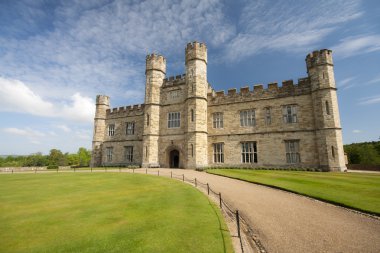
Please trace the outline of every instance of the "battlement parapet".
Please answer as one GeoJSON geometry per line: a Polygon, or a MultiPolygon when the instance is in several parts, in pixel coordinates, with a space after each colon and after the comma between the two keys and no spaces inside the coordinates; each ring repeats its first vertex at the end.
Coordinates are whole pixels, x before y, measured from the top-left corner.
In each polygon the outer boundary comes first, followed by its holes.
{"type": "Polygon", "coordinates": [[[156,70],[166,73],[166,60],[164,56],[157,54],[151,54],[146,56],[146,71],[151,70],[156,70]]]}
{"type": "Polygon", "coordinates": [[[265,90],[263,84],[255,84],[252,91],[249,86],[241,87],[239,93],[237,93],[237,89],[233,88],[228,90],[227,94],[223,91],[225,90],[208,92],[208,100],[210,104],[215,104],[227,102],[231,102],[248,101],[264,99],[275,98],[307,94],[310,94],[311,88],[309,78],[298,78],[298,84],[294,84],[293,80],[286,80],[282,82],[282,86],[278,86],[278,82],[273,82],[268,84],[265,90]]]}
{"type": "Polygon", "coordinates": [[[305,60],[307,65],[307,69],[320,65],[327,65],[325,64],[333,65],[332,52],[332,50],[326,49],[322,49],[318,51],[313,51],[313,52],[307,55],[305,60]]]}
{"type": "Polygon", "coordinates": [[[106,114],[108,119],[109,118],[118,117],[133,116],[142,115],[144,111],[144,104],[139,104],[137,105],[132,105],[119,107],[117,108],[107,109],[106,114]]]}
{"type": "Polygon", "coordinates": [[[188,43],[186,48],[185,51],[185,58],[186,64],[188,61],[195,60],[203,60],[207,65],[207,49],[206,44],[194,41],[195,42],[189,43],[188,43]]]}
{"type": "Polygon", "coordinates": [[[186,74],[181,74],[183,75],[178,75],[165,78],[164,80],[163,87],[167,87],[171,86],[184,84],[186,81],[186,74]]]}

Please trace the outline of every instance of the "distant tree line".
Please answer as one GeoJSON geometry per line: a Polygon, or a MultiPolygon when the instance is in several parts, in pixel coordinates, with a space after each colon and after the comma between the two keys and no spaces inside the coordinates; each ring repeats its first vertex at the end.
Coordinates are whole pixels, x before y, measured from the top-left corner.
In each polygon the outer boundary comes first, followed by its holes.
{"type": "Polygon", "coordinates": [[[71,166],[84,167],[89,166],[91,158],[91,151],[82,147],[78,149],[77,153],[71,154],[67,153],[63,153],[57,149],[51,149],[48,155],[42,155],[42,153],[37,153],[29,155],[23,156],[14,156],[0,157],[0,167],[29,167],[52,166],[71,166]]]}
{"type": "Polygon", "coordinates": [[[344,150],[348,157],[348,163],[351,164],[375,165],[380,165],[380,141],[375,141],[373,142],[353,143],[348,145],[344,145],[344,150]]]}

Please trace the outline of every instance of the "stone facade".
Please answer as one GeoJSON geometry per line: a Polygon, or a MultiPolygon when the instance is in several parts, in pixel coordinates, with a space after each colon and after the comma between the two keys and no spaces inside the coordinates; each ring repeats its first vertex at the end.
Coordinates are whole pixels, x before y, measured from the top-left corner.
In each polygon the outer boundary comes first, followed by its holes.
{"type": "Polygon", "coordinates": [[[342,171],[346,169],[345,165],[340,122],[331,50],[314,51],[306,57],[307,77],[299,79],[297,85],[291,80],[283,81],[281,87],[276,83],[270,83],[266,89],[261,85],[254,85],[253,90],[248,87],[240,88],[239,92],[235,89],[229,89],[226,94],[222,91],[214,91],[207,81],[207,49],[205,44],[196,42],[188,44],[185,50],[185,59],[186,73],[178,76],[166,78],[166,59],[162,56],[154,54],[146,56],[146,87],[144,104],[110,109],[108,96],[98,95],[97,100],[94,127],[92,166],[119,166],[136,165],[144,167],[175,167],[192,169],[207,167],[270,167],[315,168],[327,171],[342,171]]]}

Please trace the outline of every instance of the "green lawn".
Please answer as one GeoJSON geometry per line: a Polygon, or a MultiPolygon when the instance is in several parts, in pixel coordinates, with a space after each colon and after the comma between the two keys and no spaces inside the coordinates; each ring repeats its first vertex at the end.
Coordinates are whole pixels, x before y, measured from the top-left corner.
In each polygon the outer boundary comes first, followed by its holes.
{"type": "Polygon", "coordinates": [[[221,175],[246,181],[274,187],[309,196],[318,199],[344,206],[376,215],[380,215],[380,174],[358,173],[339,173],[303,172],[256,170],[232,169],[213,169],[206,172],[221,175]]]}
{"type": "Polygon", "coordinates": [[[166,252],[232,252],[231,240],[218,208],[213,204],[200,192],[191,186],[175,180],[154,176],[124,173],[52,173],[40,174],[0,174],[0,252],[82,252],[166,252]]]}

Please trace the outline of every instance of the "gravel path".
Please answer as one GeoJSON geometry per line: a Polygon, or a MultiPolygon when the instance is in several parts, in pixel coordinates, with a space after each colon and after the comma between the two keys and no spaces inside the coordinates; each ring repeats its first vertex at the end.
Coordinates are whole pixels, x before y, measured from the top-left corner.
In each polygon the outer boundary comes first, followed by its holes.
{"type": "MultiPolygon", "coordinates": [[[[326,203],[283,191],[220,176],[190,170],[172,169],[173,173],[182,174],[189,178],[196,178],[204,183],[208,182],[214,191],[221,192],[224,199],[246,217],[263,245],[268,252],[380,252],[380,219],[369,217],[365,215],[326,203]]],[[[164,173],[170,173],[170,169],[159,169],[164,173]]]]}

